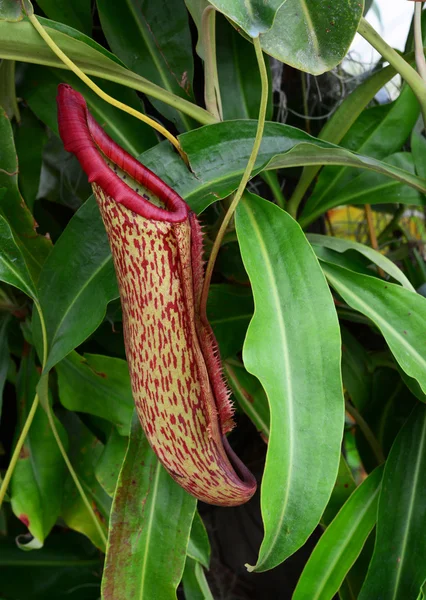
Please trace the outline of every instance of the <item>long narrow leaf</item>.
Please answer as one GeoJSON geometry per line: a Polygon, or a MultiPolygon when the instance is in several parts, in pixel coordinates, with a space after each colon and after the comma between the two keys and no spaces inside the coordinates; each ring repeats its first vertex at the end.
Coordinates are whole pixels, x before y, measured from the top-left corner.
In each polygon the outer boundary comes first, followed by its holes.
{"type": "Polygon", "coordinates": [[[357,310],[372,320],[381,331],[400,366],[409,376],[417,380],[423,391],[426,392],[426,338],[424,329],[426,321],[426,299],[420,295],[410,291],[398,285],[385,282],[376,278],[360,274],[334,264],[322,262],[322,266],[328,280],[332,286],[352,308],[357,310]]]}
{"type": "Polygon", "coordinates": [[[185,564],[186,551],[197,501],[175,483],[158,461],[151,449],[144,435],[136,414],[133,419],[130,442],[118,482],[111,514],[111,520],[102,590],[104,600],[154,599],[175,600],[177,587],[181,579],[185,564]]]}
{"type": "Polygon", "coordinates": [[[373,598],[383,598],[387,600],[416,600],[426,579],[426,567],[423,558],[426,554],[426,516],[425,505],[426,483],[426,407],[420,403],[397,437],[388,458],[383,476],[382,490],[379,503],[376,542],[373,557],[359,600],[369,600],[373,598]]]}
{"type": "Polygon", "coordinates": [[[271,414],[270,436],[261,493],[262,514],[265,528],[265,535],[255,569],[259,572],[274,567],[294,552],[302,545],[318,523],[328,501],[337,475],[343,426],[343,401],[340,368],[341,343],[337,318],[332,299],[314,254],[298,224],[286,213],[274,205],[254,195],[247,195],[238,208],[236,221],[237,233],[244,263],[252,284],[255,301],[255,313],[247,334],[243,354],[245,367],[260,380],[268,396],[271,414]]]}
{"type": "Polygon", "coordinates": [[[305,567],[293,596],[293,600],[332,600],[359,554],[367,538],[376,522],[377,508],[382,477],[383,468],[379,467],[355,490],[326,530],[317,544],[305,567]]]}

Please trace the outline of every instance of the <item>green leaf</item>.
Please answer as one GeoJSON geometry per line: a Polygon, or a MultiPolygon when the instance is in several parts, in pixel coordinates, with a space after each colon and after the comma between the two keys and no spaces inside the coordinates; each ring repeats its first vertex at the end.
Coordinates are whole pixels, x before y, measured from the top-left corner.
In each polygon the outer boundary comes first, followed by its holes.
{"type": "MultiPolygon", "coordinates": [[[[419,103],[410,88],[406,86],[401,93],[398,99],[391,104],[381,105],[365,110],[359,117],[341,141],[340,145],[350,150],[382,160],[399,151],[404,143],[410,135],[419,113],[419,103]]],[[[314,190],[303,211],[302,218],[322,207],[326,210],[330,207],[346,203],[356,203],[351,199],[344,201],[345,195],[356,199],[356,192],[359,196],[365,191],[362,180],[356,191],[353,187],[353,179],[360,176],[354,169],[332,167],[323,169],[314,190]],[[334,203],[334,196],[341,197],[334,203]]],[[[366,181],[367,185],[371,188],[375,187],[371,181],[366,181]]],[[[378,195],[375,203],[381,199],[378,195]]]]}
{"type": "MultiPolygon", "coordinates": [[[[107,103],[91,90],[76,76],[68,71],[32,65],[25,70],[25,75],[18,88],[20,96],[24,98],[36,115],[54,131],[58,134],[56,97],[58,84],[64,82],[69,84],[83,95],[94,118],[100,122],[107,133],[123,148],[135,156],[157,144],[157,138],[152,128],[124,112],[107,103]]],[[[135,92],[115,83],[94,79],[96,83],[109,95],[135,109],[144,112],[140,101],[135,92]]]]}
{"type": "Polygon", "coordinates": [[[161,598],[161,600],[176,600],[176,590],[181,579],[185,563],[186,551],[196,504],[196,500],[175,483],[158,461],[144,435],[135,412],[133,420],[129,446],[121,472],[113,504],[102,590],[104,600],[129,600],[129,598],[161,598]]]}
{"type": "MultiPolygon", "coordinates": [[[[163,101],[193,118],[201,123],[215,123],[215,118],[205,110],[186,100],[175,95],[135,73],[125,68],[119,59],[88,37],[68,26],[45,19],[39,18],[41,23],[55,42],[68,57],[84,72],[90,75],[115,82],[148,95],[153,98],[163,101]]],[[[0,58],[4,58],[66,69],[65,65],[57,58],[36,31],[28,20],[25,19],[17,23],[8,23],[0,20],[0,58]]]]}
{"type": "Polygon", "coordinates": [[[50,19],[58,21],[70,26],[90,36],[92,31],[92,11],[91,0],[74,0],[70,2],[67,0],[37,0],[38,5],[50,19]]]}
{"type": "MultiPolygon", "coordinates": [[[[31,426],[13,473],[11,481],[11,503],[14,514],[26,525],[40,548],[60,514],[63,488],[66,474],[66,467],[51,430],[47,416],[43,408],[39,404],[31,426]]],[[[39,378],[34,359],[34,351],[22,358],[17,383],[17,393],[19,412],[19,425],[18,432],[22,429],[31,407],[36,393],[36,388],[39,378]]],[[[66,445],[66,434],[60,423],[56,420],[56,425],[66,445]]]]}
{"type": "MultiPolygon", "coordinates": [[[[156,2],[142,2],[135,0],[129,0],[119,3],[102,0],[96,0],[103,31],[112,50],[131,70],[165,89],[172,94],[193,102],[193,62],[191,38],[186,8],[182,1],[170,3],[166,0],[156,0],[156,2]]],[[[154,100],[153,103],[157,110],[175,123],[180,130],[192,129],[193,125],[186,115],[180,114],[169,106],[154,100]]]]}
{"type": "Polygon", "coordinates": [[[332,286],[349,305],[371,319],[380,330],[395,358],[403,370],[411,377],[417,380],[424,392],[426,392],[426,339],[424,335],[424,324],[426,320],[426,299],[421,296],[398,285],[385,282],[376,278],[359,274],[338,266],[323,262],[322,267],[329,282],[332,286]]]}
{"type": "MultiPolygon", "coordinates": [[[[38,286],[38,294],[46,324],[48,347],[48,358],[45,370],[49,370],[81,343],[96,329],[103,320],[108,302],[118,297],[117,283],[107,238],[102,220],[95,200],[92,195],[73,217],[57,242],[42,270],[38,286]]],[[[33,321],[33,332],[37,348],[41,348],[42,344],[39,320],[36,314],[33,321]]]]}
{"type": "Polygon", "coordinates": [[[200,563],[205,567],[209,569],[210,559],[210,553],[211,553],[209,540],[207,532],[201,517],[198,511],[195,511],[189,540],[187,550],[187,556],[200,563]]]}
{"type": "MultiPolygon", "coordinates": [[[[37,296],[35,287],[21,251],[14,238],[11,228],[5,219],[0,214],[0,237],[2,241],[0,252],[0,280],[5,282],[18,288],[34,300],[37,296]]],[[[4,194],[4,190],[0,190],[0,202],[4,194]]]]}
{"type": "MultiPolygon", "coordinates": [[[[241,36],[229,23],[226,19],[220,16],[216,21],[216,42],[217,64],[224,120],[243,118],[248,119],[257,119],[259,112],[261,93],[261,83],[257,61],[253,45],[241,36]]],[[[268,105],[266,119],[271,121],[273,109],[271,85],[268,96],[268,105]]],[[[269,60],[265,62],[267,66],[271,84],[269,60]]]]}
{"type": "Polygon", "coordinates": [[[356,485],[351,471],[345,457],[341,453],[338,473],[330,499],[324,512],[321,519],[321,523],[326,526],[328,526],[356,488],[356,485]]]}
{"type": "MultiPolygon", "coordinates": [[[[106,537],[111,506],[111,499],[96,479],[94,468],[104,449],[103,445],[73,413],[67,413],[63,419],[64,425],[68,433],[70,443],[69,458],[87,497],[104,531],[106,537]]],[[[61,511],[61,515],[68,527],[87,536],[96,547],[105,552],[105,545],[95,524],[73,481],[72,477],[68,474],[63,491],[63,499],[61,511]]]]}
{"type": "Polygon", "coordinates": [[[426,526],[426,514],[424,507],[426,472],[426,406],[419,404],[399,434],[392,448],[385,467],[378,511],[376,542],[372,561],[363,587],[359,599],[364,600],[381,597],[404,600],[416,599],[426,577],[426,569],[423,561],[417,559],[426,553],[426,540],[424,533],[426,526]]]}
{"type": "Polygon", "coordinates": [[[281,61],[303,71],[316,75],[329,71],[343,60],[355,35],[362,15],[363,3],[356,0],[335,0],[332,4],[327,0],[287,0],[278,11],[273,27],[261,36],[261,45],[264,51],[281,61]]]}
{"type": "Polygon", "coordinates": [[[298,224],[286,213],[276,206],[253,195],[247,195],[237,209],[236,227],[244,263],[252,284],[255,302],[255,313],[249,328],[243,350],[245,368],[260,380],[268,396],[271,413],[271,428],[261,492],[261,501],[265,535],[255,570],[263,571],[276,566],[301,547],[317,525],[329,499],[338,471],[344,417],[340,364],[341,345],[337,317],[331,296],[314,254],[298,224]]]}
{"type": "Polygon", "coordinates": [[[113,498],[121,467],[127,450],[128,442],[128,438],[120,435],[115,428],[113,428],[107,441],[103,451],[98,460],[95,467],[95,475],[97,480],[109,496],[113,498]]]}
{"type": "Polygon", "coordinates": [[[224,14],[246,32],[250,37],[254,38],[267,31],[272,27],[277,12],[281,6],[286,0],[272,0],[265,2],[262,0],[214,0],[210,3],[218,10],[224,14]]]}
{"type": "MultiPolygon", "coordinates": [[[[12,130],[9,120],[0,106],[0,128],[1,150],[0,187],[7,189],[1,201],[0,206],[0,213],[8,222],[15,237],[16,242],[19,246],[29,270],[34,280],[38,277],[42,265],[51,248],[51,244],[47,238],[37,235],[36,230],[37,225],[33,217],[22,199],[18,189],[18,165],[12,130]]],[[[8,24],[12,29],[15,25],[8,24]]]]}
{"type": "Polygon", "coordinates": [[[186,561],[182,580],[185,597],[185,600],[214,600],[206,579],[203,568],[200,563],[188,557],[186,561]]]}
{"type": "MultiPolygon", "coordinates": [[[[376,522],[376,518],[383,468],[379,467],[354,491],[320,539],[310,557],[303,571],[293,596],[293,600],[331,600],[337,592],[353,564],[360,553],[365,542],[376,522]]],[[[377,595],[369,598],[380,597],[379,591],[377,595]]]]}
{"type": "Polygon", "coordinates": [[[237,353],[242,349],[244,340],[248,325],[253,314],[253,299],[250,291],[242,287],[223,284],[213,284],[209,290],[207,309],[207,315],[219,345],[220,353],[222,360],[237,353]]]}
{"type": "Polygon", "coordinates": [[[192,18],[194,22],[197,29],[198,37],[196,48],[196,51],[199,57],[203,60],[205,59],[205,53],[203,36],[202,27],[202,15],[205,9],[210,3],[206,0],[184,0],[186,7],[192,18]]]}
{"type": "Polygon", "coordinates": [[[19,186],[27,206],[33,210],[39,187],[41,170],[42,166],[43,150],[47,140],[47,133],[45,129],[32,111],[24,107],[21,111],[21,121],[16,129],[15,136],[16,149],[19,161],[19,186]]]}
{"type": "Polygon", "coordinates": [[[343,253],[350,250],[353,250],[363,255],[372,263],[376,265],[407,289],[411,291],[415,291],[412,285],[404,274],[392,261],[382,254],[366,245],[346,239],[316,234],[308,234],[306,238],[313,244],[329,248],[337,252],[343,253]]]}
{"type": "MultiPolygon", "coordinates": [[[[256,121],[239,120],[225,122],[203,127],[178,136],[183,148],[188,155],[193,173],[190,173],[176,153],[162,143],[139,157],[142,162],[173,187],[190,205],[192,209],[198,213],[217,200],[228,195],[237,188],[251,151],[257,125],[256,121]]],[[[267,122],[265,126],[264,134],[253,175],[264,169],[276,169],[313,164],[337,164],[354,166],[380,173],[407,184],[424,193],[426,192],[426,181],[419,178],[408,172],[373,158],[356,154],[348,150],[314,138],[298,129],[278,123],[267,122]]],[[[314,218],[310,214],[307,220],[314,218]]]]}
{"type": "Polygon", "coordinates": [[[264,390],[258,379],[249,373],[242,364],[234,360],[228,360],[223,363],[223,367],[225,375],[239,406],[247,415],[251,420],[258,432],[260,432],[265,441],[269,439],[270,429],[269,425],[270,419],[270,415],[268,399],[264,390]]]}
{"type": "Polygon", "coordinates": [[[128,436],[134,407],[127,362],[121,359],[106,356],[87,354],[81,356],[77,352],[73,352],[56,365],[58,377],[59,395],[61,403],[69,410],[76,412],[83,412],[98,416],[112,423],[117,429],[120,435],[128,436]]]}

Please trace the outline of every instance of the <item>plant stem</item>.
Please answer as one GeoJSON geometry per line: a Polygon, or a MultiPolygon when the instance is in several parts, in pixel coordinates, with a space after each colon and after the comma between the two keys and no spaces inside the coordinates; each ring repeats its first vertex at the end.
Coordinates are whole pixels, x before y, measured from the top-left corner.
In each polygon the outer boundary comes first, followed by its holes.
{"type": "Polygon", "coordinates": [[[286,200],[282,191],[280,183],[276,171],[268,171],[266,170],[260,173],[260,177],[266,182],[270,189],[277,204],[280,208],[285,209],[286,205],[286,200]]]}
{"type": "Polygon", "coordinates": [[[215,116],[218,120],[223,121],[223,116],[220,89],[217,66],[216,51],[216,9],[212,6],[207,6],[203,12],[202,17],[202,28],[205,51],[205,102],[207,110],[215,116]]]}
{"type": "Polygon", "coordinates": [[[423,46],[422,31],[421,14],[422,16],[423,2],[415,2],[414,15],[414,36],[415,52],[417,68],[419,74],[424,81],[426,81],[426,63],[424,51],[423,46]]]}
{"type": "Polygon", "coordinates": [[[420,105],[424,121],[426,124],[426,83],[421,77],[392,47],[387,44],[368,22],[365,18],[361,18],[358,30],[361,36],[369,42],[381,55],[385,59],[394,67],[411,88],[413,92],[416,96],[420,105]]]}
{"type": "MultiPolygon", "coordinates": [[[[367,223],[369,234],[371,245],[374,250],[378,251],[379,248],[375,229],[372,211],[370,204],[366,204],[364,207],[367,223]]],[[[382,278],[386,278],[384,271],[379,267],[377,267],[377,271],[382,278]]]]}
{"type": "Polygon", "coordinates": [[[379,465],[385,462],[386,460],[381,447],[373,433],[368,424],[362,416],[354,406],[349,402],[345,399],[345,408],[347,412],[355,421],[361,431],[364,435],[372,450],[379,465]]]}
{"type": "Polygon", "coordinates": [[[37,19],[36,14],[28,14],[28,19],[46,43],[58,58],[87,85],[93,91],[101,98],[105,101],[140,120],[146,123],[156,130],[172,143],[186,163],[188,164],[188,160],[180,145],[179,140],[160,124],[151,118],[119,101],[106,93],[87,76],[57,45],[37,19]]]}
{"type": "Polygon", "coordinates": [[[35,396],[30,410],[18,439],[8,467],[0,488],[0,507],[2,505],[5,495],[18,460],[27,435],[32,423],[39,404],[39,397],[37,393],[35,396]]]}
{"type": "Polygon", "coordinates": [[[200,314],[205,316],[209,288],[215,263],[225,232],[236,209],[248,182],[256,161],[262,139],[265,121],[269,89],[267,73],[259,37],[253,39],[261,80],[261,98],[257,130],[252,150],[246,167],[240,183],[222,223],[215,240],[206,269],[204,282],[200,300],[200,314]]]}

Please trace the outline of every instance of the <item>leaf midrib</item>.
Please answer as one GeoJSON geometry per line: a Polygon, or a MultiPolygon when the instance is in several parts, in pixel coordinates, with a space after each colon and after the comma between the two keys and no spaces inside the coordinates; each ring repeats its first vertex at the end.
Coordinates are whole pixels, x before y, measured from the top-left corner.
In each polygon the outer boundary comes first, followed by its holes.
{"type": "Polygon", "coordinates": [[[159,461],[157,460],[155,476],[151,496],[151,504],[146,531],[145,546],[141,571],[140,586],[140,592],[139,596],[140,600],[144,600],[144,588],[146,576],[148,557],[148,552],[151,540],[155,509],[159,483],[161,468],[159,461]]]}

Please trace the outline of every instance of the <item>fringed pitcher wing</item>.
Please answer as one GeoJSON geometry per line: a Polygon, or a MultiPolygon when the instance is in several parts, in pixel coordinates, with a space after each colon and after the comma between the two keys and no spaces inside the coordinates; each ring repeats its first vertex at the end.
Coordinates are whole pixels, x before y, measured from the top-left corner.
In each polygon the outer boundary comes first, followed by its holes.
{"type": "Polygon", "coordinates": [[[222,374],[217,345],[205,314],[200,314],[199,299],[203,283],[202,236],[197,218],[178,194],[116,144],[90,115],[83,97],[65,84],[59,86],[58,101],[59,130],[66,149],[77,156],[92,185],[108,235],[119,285],[123,313],[124,337],[134,399],[141,424],[154,451],[171,476],[188,492],[207,503],[229,506],[245,503],[257,489],[255,479],[230,448],[225,435],[232,427],[232,408],[222,374]]]}

